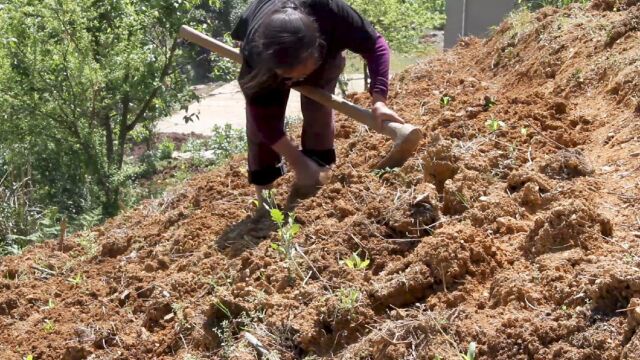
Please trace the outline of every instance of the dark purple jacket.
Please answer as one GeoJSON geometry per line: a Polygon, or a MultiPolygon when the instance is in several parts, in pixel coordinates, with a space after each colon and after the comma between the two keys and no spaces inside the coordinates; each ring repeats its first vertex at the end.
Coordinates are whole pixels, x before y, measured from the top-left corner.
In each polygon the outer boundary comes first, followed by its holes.
{"type": "MultiPolygon", "coordinates": [[[[322,71],[323,65],[346,50],[360,54],[367,62],[371,78],[370,93],[380,95],[386,99],[388,92],[390,50],[384,38],[376,32],[372,25],[351,7],[342,0],[299,0],[298,2],[317,23],[322,37],[327,46],[323,63],[317,71],[322,71]]],[[[247,105],[252,119],[267,145],[272,145],[285,136],[282,119],[288,93],[288,86],[283,82],[278,82],[247,98],[247,105]]],[[[242,50],[243,62],[240,79],[251,72],[260,55],[251,51],[253,38],[264,18],[283,4],[284,0],[256,0],[250,4],[241,17],[231,35],[233,39],[243,42],[242,50]]]]}

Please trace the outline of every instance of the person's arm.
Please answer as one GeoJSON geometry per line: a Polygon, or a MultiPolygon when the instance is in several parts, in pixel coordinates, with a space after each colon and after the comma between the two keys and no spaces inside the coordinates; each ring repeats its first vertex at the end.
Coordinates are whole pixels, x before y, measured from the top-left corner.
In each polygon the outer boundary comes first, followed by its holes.
{"type": "Polygon", "coordinates": [[[321,168],[303,154],[295,144],[288,139],[284,127],[284,118],[286,106],[286,102],[268,106],[262,106],[251,103],[247,103],[251,124],[248,125],[255,128],[264,142],[281,155],[294,171],[296,176],[296,182],[300,185],[306,185],[308,186],[317,185],[321,172],[321,168]]]}
{"type": "Polygon", "coordinates": [[[381,128],[383,121],[404,122],[396,113],[387,107],[386,102],[388,96],[390,57],[390,49],[384,37],[377,32],[372,25],[350,6],[342,0],[325,1],[326,6],[323,15],[331,19],[331,23],[334,30],[334,35],[332,41],[336,41],[339,47],[348,49],[362,56],[367,63],[371,79],[369,91],[372,97],[372,112],[377,123],[377,131],[381,128]]]}

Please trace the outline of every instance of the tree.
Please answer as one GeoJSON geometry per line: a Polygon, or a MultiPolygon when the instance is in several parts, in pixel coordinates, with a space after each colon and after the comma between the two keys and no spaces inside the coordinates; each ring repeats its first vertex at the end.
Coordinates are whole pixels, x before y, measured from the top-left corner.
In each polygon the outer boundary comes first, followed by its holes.
{"type": "Polygon", "coordinates": [[[414,52],[420,48],[420,40],[429,29],[440,28],[444,25],[445,19],[444,9],[445,1],[441,0],[345,0],[373,24],[376,28],[388,41],[393,49],[402,53],[414,52]]]}
{"type": "Polygon", "coordinates": [[[36,185],[60,189],[66,185],[51,183],[56,178],[75,185],[76,190],[96,185],[104,216],[118,213],[126,146],[133,131],[142,126],[147,127],[159,118],[167,115],[177,106],[191,102],[195,97],[181,68],[188,58],[176,36],[181,24],[198,22],[203,13],[195,9],[200,0],[43,0],[10,0],[0,8],[0,144],[14,159],[13,168],[29,167],[36,185]]]}

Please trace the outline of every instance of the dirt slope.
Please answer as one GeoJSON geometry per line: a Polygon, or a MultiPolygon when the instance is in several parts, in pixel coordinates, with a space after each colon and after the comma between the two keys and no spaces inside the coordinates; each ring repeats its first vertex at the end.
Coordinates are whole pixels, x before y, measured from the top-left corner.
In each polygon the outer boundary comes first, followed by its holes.
{"type": "MultiPolygon", "coordinates": [[[[634,0],[614,11],[607,1],[597,1],[591,9],[544,10],[531,16],[521,15],[503,24],[489,41],[469,39],[445,55],[428,60],[403,73],[393,84],[391,104],[408,120],[423,127],[428,137],[417,156],[399,170],[376,176],[369,169],[389,144],[350,121],[340,119],[337,129],[339,161],[332,182],[296,209],[302,230],[295,240],[304,255],[296,253],[291,282],[285,259],[270,246],[278,235],[268,223],[250,223],[252,189],[246,185],[244,159],[236,159],[220,170],[196,178],[184,187],[68,242],[64,252],[56,251],[55,242],[33,247],[21,256],[0,260],[0,359],[18,359],[30,353],[37,359],[72,359],[255,358],[256,352],[240,334],[245,329],[283,360],[312,356],[354,359],[457,359],[471,341],[478,342],[479,359],[640,359],[640,299],[640,60],[640,6],[634,0]],[[338,262],[356,252],[372,261],[366,270],[353,270],[338,262]],[[447,107],[439,103],[444,95],[453,99],[447,107]],[[54,274],[33,269],[32,265],[50,269],[54,274]],[[492,132],[486,124],[491,118],[497,131],[492,132]]],[[[285,199],[290,174],[280,184],[279,200],[285,199]]]]}

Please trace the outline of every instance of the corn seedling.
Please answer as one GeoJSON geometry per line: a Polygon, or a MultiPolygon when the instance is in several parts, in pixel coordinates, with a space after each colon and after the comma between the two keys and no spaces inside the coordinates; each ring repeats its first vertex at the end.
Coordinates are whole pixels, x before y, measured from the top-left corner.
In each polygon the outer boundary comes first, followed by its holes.
{"type": "Polygon", "coordinates": [[[43,331],[48,334],[54,332],[56,328],[54,322],[51,320],[47,320],[49,319],[45,320],[45,324],[43,326],[43,331]]]}
{"type": "Polygon", "coordinates": [[[495,132],[507,126],[506,125],[503,121],[498,120],[494,118],[491,118],[485,122],[486,127],[488,128],[491,133],[495,132]]]}
{"type": "Polygon", "coordinates": [[[69,278],[66,280],[75,286],[78,286],[83,283],[84,279],[82,274],[80,273],[79,273],[74,276],[75,277],[69,278]]]}
{"type": "Polygon", "coordinates": [[[443,95],[440,99],[440,105],[443,107],[449,106],[452,100],[453,100],[450,96],[446,95],[443,95]]]}
{"type": "Polygon", "coordinates": [[[370,262],[370,260],[365,258],[366,259],[361,259],[358,255],[359,250],[354,253],[348,258],[340,262],[340,263],[345,265],[349,268],[352,269],[361,270],[365,270],[368,266],[370,262]]]}
{"type": "Polygon", "coordinates": [[[475,342],[471,342],[468,347],[467,353],[465,354],[460,354],[462,360],[475,360],[476,356],[476,348],[477,344],[475,342]]]}

